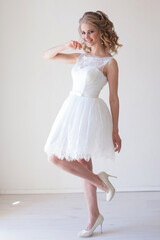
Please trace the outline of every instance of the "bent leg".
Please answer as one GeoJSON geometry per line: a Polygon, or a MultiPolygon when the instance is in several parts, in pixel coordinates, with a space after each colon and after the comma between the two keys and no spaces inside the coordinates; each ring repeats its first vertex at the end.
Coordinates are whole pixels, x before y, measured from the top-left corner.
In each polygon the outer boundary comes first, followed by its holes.
{"type": "Polygon", "coordinates": [[[72,161],[68,161],[64,158],[63,160],[60,159],[54,155],[52,155],[49,159],[49,161],[56,165],[58,167],[72,174],[82,178],[89,181],[92,184],[96,187],[97,187],[106,192],[108,192],[108,188],[105,183],[101,180],[99,176],[95,174],[83,165],[78,161],[76,160],[72,161]]]}

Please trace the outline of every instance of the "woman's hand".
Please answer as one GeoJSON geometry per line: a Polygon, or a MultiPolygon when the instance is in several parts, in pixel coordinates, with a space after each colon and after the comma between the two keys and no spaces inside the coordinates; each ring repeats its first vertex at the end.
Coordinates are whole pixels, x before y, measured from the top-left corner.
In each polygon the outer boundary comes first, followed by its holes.
{"type": "Polygon", "coordinates": [[[70,48],[76,50],[78,49],[81,50],[82,46],[79,42],[71,40],[70,42],[66,43],[67,48],[70,48]]]}
{"type": "Polygon", "coordinates": [[[116,151],[120,152],[121,146],[121,142],[122,142],[120,137],[118,133],[114,133],[113,131],[112,135],[114,147],[116,148],[115,151],[116,153],[116,151]]]}

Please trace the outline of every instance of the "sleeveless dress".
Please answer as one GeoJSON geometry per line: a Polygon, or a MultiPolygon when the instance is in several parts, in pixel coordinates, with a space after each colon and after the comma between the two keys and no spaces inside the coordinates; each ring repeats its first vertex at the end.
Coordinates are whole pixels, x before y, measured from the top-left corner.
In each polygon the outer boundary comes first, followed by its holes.
{"type": "Polygon", "coordinates": [[[54,121],[52,126],[43,151],[48,155],[48,160],[51,155],[55,155],[61,160],[65,159],[69,161],[84,159],[88,161],[93,158],[95,159],[104,158],[104,160],[115,160],[115,153],[112,136],[112,131],[113,127],[111,114],[106,103],[99,96],[101,90],[107,82],[107,78],[103,73],[103,68],[106,63],[109,62],[112,57],[94,57],[90,56],[86,53],[82,53],[78,58],[76,63],[71,70],[71,74],[73,81],[72,89],[62,105],[54,121]]]}

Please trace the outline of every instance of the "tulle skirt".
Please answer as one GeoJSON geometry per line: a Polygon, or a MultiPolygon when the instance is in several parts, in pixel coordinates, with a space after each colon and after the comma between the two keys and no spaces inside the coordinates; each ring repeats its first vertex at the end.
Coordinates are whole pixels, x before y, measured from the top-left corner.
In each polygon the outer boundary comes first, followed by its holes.
{"type": "Polygon", "coordinates": [[[65,158],[66,160],[71,161],[80,159],[84,159],[88,161],[93,158],[96,159],[103,157],[107,160],[115,160],[115,153],[112,136],[112,132],[113,126],[112,121],[112,117],[107,105],[101,98],[95,98],[80,96],[73,94],[69,94],[62,105],[54,121],[52,126],[44,148],[44,152],[48,155],[48,160],[51,155],[55,155],[61,160],[65,158]]]}

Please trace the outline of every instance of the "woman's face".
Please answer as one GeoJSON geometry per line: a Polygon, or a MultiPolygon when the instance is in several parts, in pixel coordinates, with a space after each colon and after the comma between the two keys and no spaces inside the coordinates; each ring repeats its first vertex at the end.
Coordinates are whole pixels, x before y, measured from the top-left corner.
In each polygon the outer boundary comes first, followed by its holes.
{"type": "Polygon", "coordinates": [[[81,36],[83,40],[88,47],[90,47],[96,43],[100,43],[101,39],[100,38],[100,34],[97,28],[92,25],[88,23],[82,23],[81,26],[81,36]]]}

